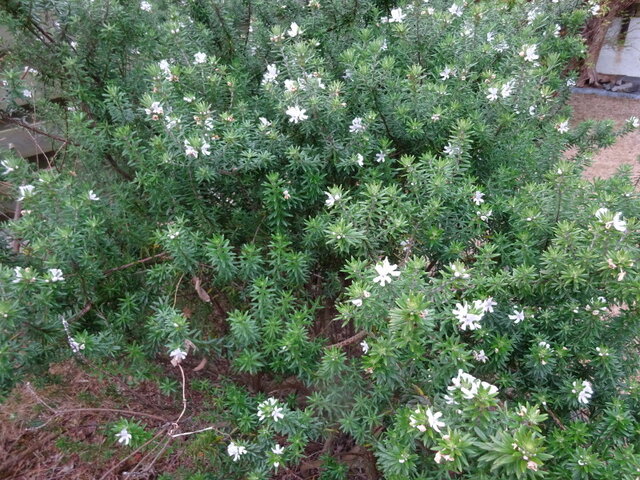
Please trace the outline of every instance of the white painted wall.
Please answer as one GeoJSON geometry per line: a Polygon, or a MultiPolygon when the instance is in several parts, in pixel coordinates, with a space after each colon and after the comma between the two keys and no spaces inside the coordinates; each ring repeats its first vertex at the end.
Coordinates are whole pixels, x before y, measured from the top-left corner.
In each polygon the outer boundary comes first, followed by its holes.
{"type": "Polygon", "coordinates": [[[632,76],[636,77],[640,77],[640,18],[631,18],[624,46],[618,46],[617,42],[622,22],[622,18],[615,18],[612,23],[605,37],[605,43],[602,48],[596,66],[596,71],[603,74],[632,76]]]}

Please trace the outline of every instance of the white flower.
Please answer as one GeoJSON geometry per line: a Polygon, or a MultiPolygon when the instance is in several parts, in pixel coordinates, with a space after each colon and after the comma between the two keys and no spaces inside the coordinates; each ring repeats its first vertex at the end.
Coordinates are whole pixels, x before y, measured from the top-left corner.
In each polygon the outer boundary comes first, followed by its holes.
{"type": "Polygon", "coordinates": [[[332,207],[339,199],[340,201],[341,195],[338,193],[334,194],[325,191],[324,193],[329,197],[325,200],[325,205],[328,207],[332,207]]]}
{"type": "Polygon", "coordinates": [[[93,190],[89,190],[88,195],[88,199],[92,201],[99,201],[100,199],[94,192],[93,190]]]}
{"type": "Polygon", "coordinates": [[[454,156],[458,155],[462,153],[461,147],[453,145],[449,142],[444,148],[443,154],[444,153],[448,156],[454,156]]]}
{"type": "Polygon", "coordinates": [[[588,404],[594,392],[593,393],[592,383],[586,380],[581,381],[583,382],[573,381],[573,386],[572,393],[578,393],[578,402],[585,405],[588,404]]]}
{"type": "Polygon", "coordinates": [[[286,189],[284,190],[283,191],[283,197],[285,200],[289,200],[291,197],[290,192],[286,189]]]}
{"type": "Polygon", "coordinates": [[[378,163],[384,163],[386,159],[386,155],[385,152],[381,151],[379,151],[375,156],[375,161],[378,163]]]}
{"type": "Polygon", "coordinates": [[[80,351],[85,349],[85,344],[81,344],[76,341],[73,337],[68,337],[68,342],[73,353],[75,354],[80,353],[80,351]]]}
{"type": "Polygon", "coordinates": [[[349,128],[349,132],[352,133],[361,133],[365,131],[366,127],[362,123],[362,119],[361,117],[357,117],[353,119],[351,124],[349,128]]]}
{"type": "Polygon", "coordinates": [[[308,119],[308,117],[306,114],[306,109],[302,109],[297,105],[290,107],[286,110],[286,114],[290,116],[289,121],[296,124],[301,121],[308,119]]]}
{"type": "Polygon", "coordinates": [[[363,167],[364,165],[364,158],[362,154],[358,153],[356,156],[356,163],[359,165],[357,166],[363,167]]]}
{"type": "Polygon", "coordinates": [[[270,64],[268,65],[267,66],[267,70],[264,75],[263,77],[262,84],[264,85],[270,83],[277,83],[276,79],[279,73],[276,65],[274,64],[270,64]]]}
{"type": "Polygon", "coordinates": [[[243,446],[237,445],[233,442],[232,442],[228,445],[227,449],[228,455],[232,457],[234,462],[238,461],[242,455],[247,453],[247,449],[243,446]]]}
{"type": "Polygon", "coordinates": [[[576,83],[575,79],[569,78],[566,82],[567,87],[575,87],[576,83]]]}
{"type": "Polygon", "coordinates": [[[147,1],[142,1],[140,4],[140,9],[144,10],[142,11],[150,12],[152,9],[152,5],[147,1]]]}
{"type": "Polygon", "coordinates": [[[386,285],[385,284],[391,282],[391,276],[399,277],[401,272],[397,271],[398,266],[394,264],[390,264],[386,256],[382,264],[376,264],[375,269],[378,274],[378,276],[373,279],[374,283],[379,283],[381,287],[386,285]]]}
{"type": "Polygon", "coordinates": [[[284,447],[282,447],[278,444],[276,444],[275,447],[272,448],[272,453],[276,455],[282,455],[284,452],[284,447]]]}
{"type": "Polygon", "coordinates": [[[528,111],[530,116],[535,116],[536,112],[536,106],[534,105],[532,106],[530,106],[528,111]]]}
{"type": "Polygon", "coordinates": [[[486,222],[490,218],[492,214],[492,210],[489,210],[485,212],[479,211],[477,211],[477,215],[479,216],[481,220],[486,222]]]}
{"type": "Polygon", "coordinates": [[[476,308],[476,306],[471,306],[465,301],[463,304],[457,303],[456,308],[451,311],[456,317],[459,322],[459,326],[461,330],[476,330],[481,328],[480,322],[484,315],[484,313],[481,308],[476,308]]]}
{"type": "Polygon", "coordinates": [[[462,7],[454,3],[451,6],[448,10],[452,15],[460,17],[463,13],[463,11],[462,7]]]}
{"type": "Polygon", "coordinates": [[[55,269],[49,269],[50,278],[49,282],[55,282],[64,281],[64,278],[63,273],[61,269],[53,268],[55,269]]]}
{"type": "Polygon", "coordinates": [[[513,314],[508,316],[508,318],[514,321],[514,324],[517,324],[523,321],[525,318],[524,310],[517,311],[519,310],[515,309],[513,314]]]}
{"type": "Polygon", "coordinates": [[[302,34],[304,32],[299,28],[298,23],[295,22],[291,23],[290,28],[287,32],[288,36],[292,38],[302,34]]]}
{"type": "Polygon", "coordinates": [[[438,464],[439,464],[443,461],[442,460],[448,461],[452,461],[455,459],[450,455],[446,454],[442,454],[441,451],[437,451],[434,457],[434,461],[438,464]]]}
{"type": "Polygon", "coordinates": [[[493,307],[497,306],[497,302],[494,301],[493,297],[489,297],[485,300],[484,300],[482,308],[483,308],[483,312],[487,312],[491,313],[495,312],[493,307]]]}
{"type": "Polygon", "coordinates": [[[259,117],[259,120],[261,124],[261,126],[265,128],[271,126],[272,124],[271,122],[264,117],[259,117]]]}
{"type": "Polygon", "coordinates": [[[129,445],[132,438],[132,436],[128,431],[126,428],[122,428],[121,431],[116,434],[115,435],[118,440],[118,443],[128,446],[129,445]]]}
{"type": "Polygon", "coordinates": [[[210,150],[210,145],[209,143],[205,141],[202,145],[200,150],[203,155],[208,156],[211,154],[210,150]]]}
{"type": "Polygon", "coordinates": [[[487,99],[492,102],[498,99],[498,88],[494,87],[490,87],[488,90],[489,93],[486,96],[487,99]]]}
{"type": "Polygon", "coordinates": [[[351,299],[351,303],[357,307],[361,307],[363,303],[363,301],[361,298],[351,299]]]}
{"type": "Polygon", "coordinates": [[[626,225],[626,221],[622,220],[621,216],[621,212],[617,212],[614,216],[614,217],[611,223],[615,229],[621,232],[626,232],[627,228],[626,225]]]}
{"type": "Polygon", "coordinates": [[[30,269],[28,268],[24,269],[21,267],[15,267],[14,269],[14,273],[15,277],[12,282],[13,283],[18,283],[25,279],[24,273],[30,273],[30,269]]]}
{"type": "Polygon", "coordinates": [[[185,102],[190,103],[194,101],[195,99],[195,97],[193,96],[184,96],[183,99],[185,102]]]}
{"type": "Polygon", "coordinates": [[[22,95],[27,98],[31,98],[32,96],[32,91],[28,89],[25,89],[22,91],[22,95]]]}
{"type": "Polygon", "coordinates": [[[185,155],[189,157],[197,158],[198,156],[198,150],[193,147],[188,140],[184,140],[185,151],[185,155]]]}
{"type": "Polygon", "coordinates": [[[0,162],[0,164],[3,168],[4,166],[5,171],[3,172],[5,175],[10,173],[14,171],[17,167],[15,166],[11,166],[8,161],[4,160],[0,162]]]}
{"type": "Polygon", "coordinates": [[[605,228],[609,229],[612,227],[621,232],[626,232],[627,228],[626,221],[622,219],[622,212],[616,212],[611,220],[606,220],[610,217],[608,208],[602,207],[596,211],[595,216],[601,221],[605,224],[605,228]]]}
{"type": "Polygon", "coordinates": [[[483,349],[478,351],[473,351],[473,355],[475,360],[481,362],[481,363],[485,363],[488,361],[488,357],[485,353],[483,349]]]}
{"type": "Polygon", "coordinates": [[[595,16],[596,15],[600,12],[601,8],[599,4],[594,4],[590,9],[590,13],[595,16]]]}
{"type": "Polygon", "coordinates": [[[194,54],[194,64],[200,64],[205,63],[207,59],[207,55],[206,54],[202,52],[197,52],[199,53],[194,54]]]}
{"type": "Polygon", "coordinates": [[[285,417],[283,413],[284,408],[277,405],[277,399],[271,397],[266,400],[262,402],[258,405],[258,410],[257,415],[260,421],[264,421],[266,417],[270,415],[275,423],[276,422],[285,417]]]}
{"type": "Polygon", "coordinates": [[[447,66],[445,66],[444,70],[438,75],[440,75],[442,80],[446,80],[453,76],[455,76],[455,74],[454,70],[453,70],[447,66]]]}
{"type": "Polygon", "coordinates": [[[34,193],[34,188],[36,188],[32,185],[24,185],[18,187],[19,189],[19,196],[17,200],[21,201],[28,197],[32,196],[34,193]]]}
{"type": "Polygon", "coordinates": [[[443,421],[437,420],[443,415],[442,412],[433,412],[431,408],[428,408],[426,412],[427,417],[428,421],[430,427],[439,433],[441,433],[440,428],[446,426],[443,421]]]}
{"type": "Polygon", "coordinates": [[[544,341],[540,341],[538,345],[541,347],[545,348],[545,349],[549,350],[551,349],[550,344],[544,341]]]}
{"type": "Polygon", "coordinates": [[[161,103],[156,101],[151,104],[150,108],[145,109],[145,113],[148,115],[162,115],[164,112],[163,107],[161,103]]]}
{"type": "Polygon", "coordinates": [[[403,13],[401,8],[396,8],[391,10],[391,14],[387,21],[390,23],[402,23],[404,19],[407,15],[403,13]]]}
{"type": "Polygon", "coordinates": [[[558,24],[555,25],[554,34],[553,32],[554,37],[560,37],[561,30],[561,26],[558,24]]]}
{"type": "Polygon", "coordinates": [[[364,339],[361,343],[360,341],[360,345],[364,354],[367,354],[370,348],[368,344],[364,339]]]}
{"type": "MultiPolygon", "coordinates": [[[[446,388],[450,391],[460,391],[465,399],[469,400],[474,398],[478,393],[481,388],[486,391],[489,395],[493,396],[498,393],[498,389],[496,386],[480,380],[473,376],[459,369],[457,377],[452,378],[451,385],[446,388]]],[[[449,401],[455,405],[455,400],[449,396],[449,401]]]]}
{"type": "Polygon", "coordinates": [[[176,366],[182,362],[187,356],[187,352],[179,348],[176,348],[170,352],[170,356],[172,365],[176,366]]]}
{"type": "Polygon", "coordinates": [[[538,59],[539,59],[539,55],[537,53],[537,45],[523,45],[522,49],[519,54],[520,56],[524,58],[524,60],[529,62],[533,62],[538,59]]]}
{"type": "Polygon", "coordinates": [[[463,265],[458,262],[454,263],[449,265],[449,266],[452,271],[454,277],[456,278],[469,279],[470,275],[466,270],[463,265]]]}
{"type": "Polygon", "coordinates": [[[629,123],[633,128],[637,128],[640,127],[640,119],[637,118],[639,117],[633,116],[628,119],[627,118],[627,123],[629,123]]]}
{"type": "Polygon", "coordinates": [[[510,96],[513,90],[514,86],[514,82],[515,81],[511,80],[501,86],[503,87],[501,89],[501,94],[502,98],[506,98],[510,96]]]}
{"type": "Polygon", "coordinates": [[[298,90],[298,83],[294,80],[288,79],[284,81],[285,90],[290,93],[292,93],[298,90]]]}
{"type": "Polygon", "coordinates": [[[563,134],[569,131],[569,126],[568,120],[565,120],[561,122],[557,124],[556,124],[555,128],[559,133],[563,134]]]}
{"type": "Polygon", "coordinates": [[[484,199],[485,194],[479,191],[476,191],[472,199],[474,203],[478,206],[483,203],[484,203],[485,200],[484,199]]]}

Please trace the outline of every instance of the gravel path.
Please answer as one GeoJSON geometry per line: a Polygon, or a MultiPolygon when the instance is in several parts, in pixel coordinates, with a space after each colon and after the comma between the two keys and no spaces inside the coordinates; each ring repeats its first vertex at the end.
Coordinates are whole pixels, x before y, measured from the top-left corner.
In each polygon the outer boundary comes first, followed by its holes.
{"type": "MultiPolygon", "coordinates": [[[[598,120],[610,119],[615,121],[617,125],[621,125],[628,118],[632,116],[640,117],[640,100],[625,98],[616,98],[590,94],[574,94],[569,102],[574,111],[573,118],[574,123],[589,119],[598,120]]],[[[632,164],[635,178],[640,176],[640,164],[638,160],[640,153],[640,129],[618,140],[614,145],[599,152],[594,158],[593,164],[585,172],[585,177],[592,179],[609,177],[614,174],[617,168],[623,164],[632,164]]]]}

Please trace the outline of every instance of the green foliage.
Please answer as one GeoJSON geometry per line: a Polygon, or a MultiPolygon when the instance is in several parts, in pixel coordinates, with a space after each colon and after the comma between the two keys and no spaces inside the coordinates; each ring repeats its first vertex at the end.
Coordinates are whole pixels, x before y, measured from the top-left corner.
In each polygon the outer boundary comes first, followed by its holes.
{"type": "MultiPolygon", "coordinates": [[[[16,38],[2,75],[9,96],[1,114],[15,119],[31,115],[66,141],[42,169],[7,152],[2,162],[4,177],[22,212],[20,218],[5,224],[0,271],[0,383],[5,391],[21,378],[65,357],[129,360],[145,378],[154,360],[174,365],[201,354],[228,369],[221,378],[195,380],[189,386],[210,398],[209,409],[197,413],[207,423],[224,425],[190,437],[187,452],[198,460],[199,478],[267,478],[323,455],[312,467],[324,479],[348,478],[359,466],[340,457],[360,456],[387,479],[637,478],[640,465],[638,357],[637,346],[640,288],[638,234],[640,203],[628,170],[590,184],[580,176],[595,151],[637,127],[637,118],[617,129],[608,122],[569,126],[567,102],[572,80],[566,65],[585,51],[579,34],[588,14],[577,2],[482,1],[478,3],[345,1],[114,2],[105,0],[42,0],[1,6],[4,21],[16,38]],[[39,73],[22,75],[24,63],[39,73]]],[[[142,426],[122,420],[109,434],[132,433],[131,446],[152,437],[142,426]]],[[[171,379],[158,379],[162,393],[174,396],[181,386],[171,379]]]]}

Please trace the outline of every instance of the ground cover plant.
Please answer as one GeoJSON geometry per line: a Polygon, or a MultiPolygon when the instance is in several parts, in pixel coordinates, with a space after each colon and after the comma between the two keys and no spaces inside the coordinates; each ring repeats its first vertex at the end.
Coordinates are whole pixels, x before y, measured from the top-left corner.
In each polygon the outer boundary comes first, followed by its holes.
{"type": "Polygon", "coordinates": [[[574,76],[565,66],[586,52],[579,34],[586,20],[607,8],[565,0],[539,2],[359,1],[44,1],[3,3],[3,20],[16,39],[4,61],[5,121],[23,124],[36,117],[60,146],[42,170],[7,151],[1,163],[18,203],[18,214],[7,224],[0,271],[0,381],[6,392],[20,380],[70,356],[91,368],[103,365],[105,383],[115,385],[136,371],[152,378],[184,408],[168,425],[150,427],[129,414],[107,426],[110,440],[126,456],[181,437],[197,455],[201,478],[469,478],[637,478],[640,474],[638,407],[638,196],[626,169],[608,181],[585,182],[580,173],[595,151],[640,125],[633,117],[619,130],[610,123],[585,123],[570,129],[566,102],[574,76]],[[206,391],[210,402],[198,403],[198,428],[185,430],[186,390],[206,391]],[[214,382],[199,377],[194,387],[188,365],[204,368],[203,359],[226,367],[214,382]],[[163,377],[159,364],[176,372],[163,377]]]}

